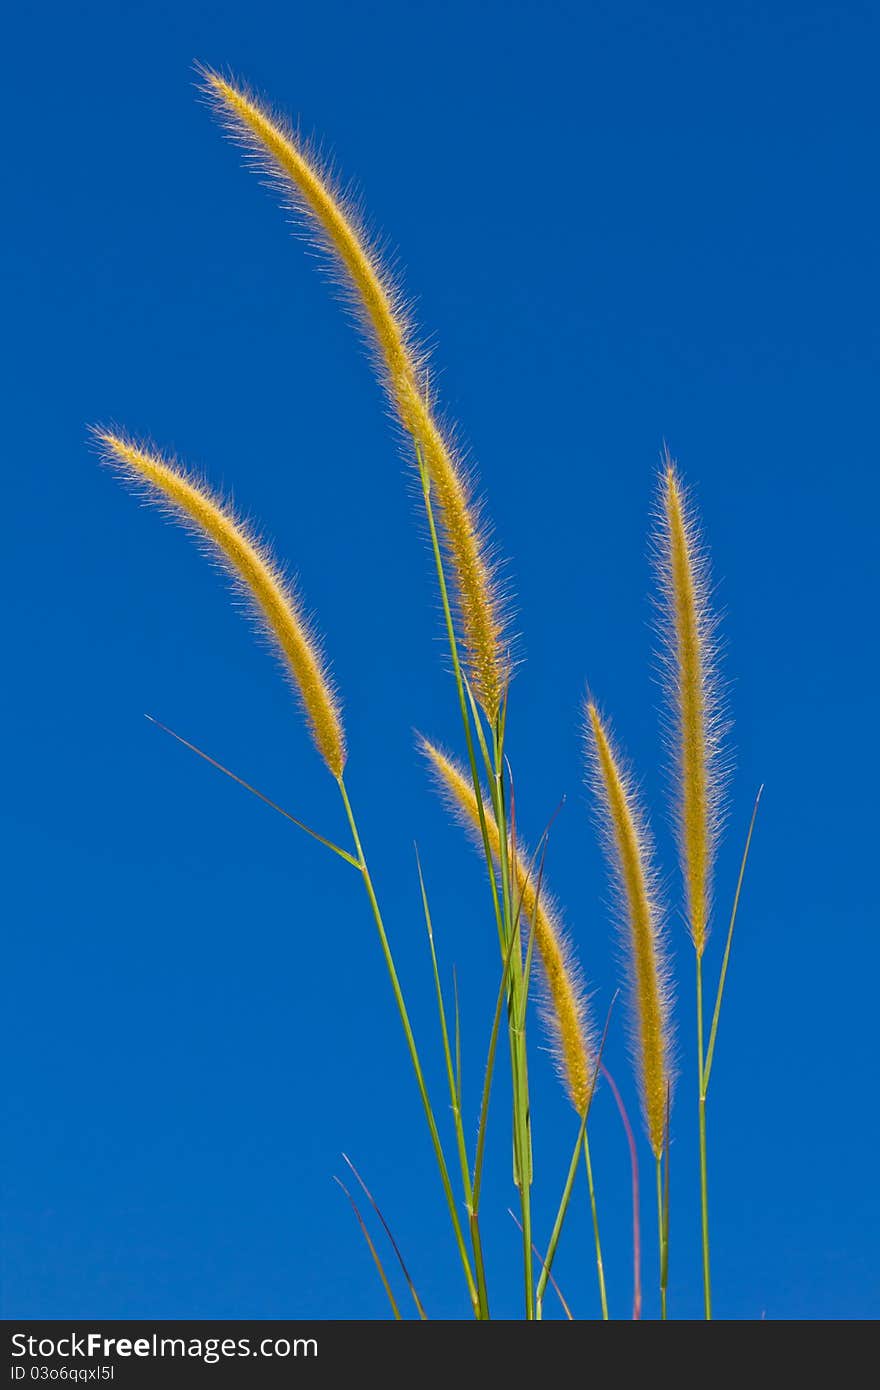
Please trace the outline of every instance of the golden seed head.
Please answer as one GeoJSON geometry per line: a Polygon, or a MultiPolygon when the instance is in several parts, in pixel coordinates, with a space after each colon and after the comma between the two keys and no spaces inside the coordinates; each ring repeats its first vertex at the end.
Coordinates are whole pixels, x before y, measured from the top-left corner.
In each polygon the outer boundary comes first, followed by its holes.
{"type": "Polygon", "coordinates": [[[95,430],[103,460],[131,481],[147,485],[148,496],[164,503],[193,530],[214,556],[220,559],[248,599],[279,654],[299,696],[314,742],[334,778],[341,778],[347,756],[339,706],[322,653],[289,582],[265,548],[204,482],[154,451],[114,432],[95,430]]]}
{"type": "Polygon", "coordinates": [[[205,89],[227,128],[250,152],[290,206],[316,234],[332,265],[341,270],[347,298],[371,341],[386,389],[401,423],[421,453],[438,509],[441,531],[454,581],[454,592],[473,693],[491,721],[496,720],[511,673],[505,642],[505,626],[485,537],[472,502],[462,466],[434,414],[427,391],[424,354],[415,346],[403,298],[360,224],[360,219],[311,151],[286,123],[249,93],[211,70],[203,70],[205,89]]]}
{"type": "Polygon", "coordinates": [[[709,603],[710,586],[706,560],[686,491],[667,451],[662,472],[655,551],[661,594],[663,660],[671,706],[670,739],[675,781],[676,823],[689,929],[698,955],[705,949],[710,922],[713,867],[721,817],[723,790],[720,750],[724,729],[715,664],[714,620],[709,603]]]}
{"type": "MultiPolygon", "coordinates": [[[[553,1038],[558,1070],[574,1107],[581,1116],[588,1106],[595,1077],[595,1050],[584,988],[556,912],[540,881],[540,874],[520,847],[509,842],[511,868],[525,929],[533,932],[543,969],[546,987],[544,1018],[553,1038]]],[[[421,745],[439,784],[455,813],[482,846],[482,835],[479,806],[471,777],[461,766],[426,739],[421,739],[421,745]]],[[[501,848],[500,831],[486,797],[483,804],[489,846],[497,864],[501,848]]]]}
{"type": "Polygon", "coordinates": [[[606,725],[594,702],[587,702],[587,747],[592,785],[600,808],[606,846],[622,904],[622,916],[626,925],[626,941],[634,1022],[633,1041],[646,1125],[652,1149],[658,1157],[663,1149],[670,1078],[670,1007],[661,914],[657,897],[650,839],[631,781],[614,747],[606,725]]]}

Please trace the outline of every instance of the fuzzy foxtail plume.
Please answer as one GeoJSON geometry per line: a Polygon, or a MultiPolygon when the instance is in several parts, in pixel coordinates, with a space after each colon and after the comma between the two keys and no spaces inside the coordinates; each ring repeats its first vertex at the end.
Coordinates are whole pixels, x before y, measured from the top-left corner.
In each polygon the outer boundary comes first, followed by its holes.
{"type": "MultiPolygon", "coordinates": [[[[510,842],[511,865],[524,919],[534,934],[546,981],[545,1020],[554,1038],[556,1057],[561,1077],[574,1107],[582,1116],[589,1103],[595,1074],[595,1051],[584,988],[551,903],[546,896],[527,857],[510,842]]],[[[481,840],[480,814],[472,780],[459,765],[426,739],[421,739],[421,745],[441,788],[457,816],[481,840]]],[[[484,811],[490,848],[497,863],[500,854],[501,840],[498,826],[486,799],[484,811]]]]}
{"type": "Polygon", "coordinates": [[[662,474],[656,552],[662,599],[664,658],[670,693],[672,737],[676,781],[677,829],[689,928],[698,956],[703,954],[709,929],[713,866],[720,821],[723,783],[719,759],[723,730],[717,676],[714,666],[714,618],[710,610],[707,565],[685,488],[667,451],[662,474]]]}
{"type": "Polygon", "coordinates": [[[645,1119],[652,1148],[657,1158],[662,1152],[665,1134],[668,1089],[670,1085],[670,1036],[667,974],[650,841],[630,780],[620,761],[605,724],[593,701],[587,704],[587,748],[593,786],[600,805],[608,850],[621,898],[627,926],[627,942],[635,1022],[634,1037],[645,1119]]]}
{"type": "Polygon", "coordinates": [[[472,689],[491,722],[496,720],[510,673],[506,652],[504,623],[485,539],[464,472],[431,407],[422,355],[415,345],[401,297],[360,225],[359,219],[311,151],[285,123],[249,93],[211,70],[202,70],[206,90],[227,129],[253,156],[289,205],[309,225],[332,262],[342,273],[348,296],[373,345],[389,396],[402,425],[423,459],[439,509],[442,530],[451,569],[472,689]]]}
{"type": "Polygon", "coordinates": [[[323,657],[289,582],[264,547],[202,480],[188,473],[177,464],[123,436],[100,429],[95,431],[104,461],[129,480],[146,486],[150,497],[168,505],[225,565],[249,600],[278,651],[298,693],[315,744],[334,778],[341,779],[346,759],[345,739],[338,704],[323,657]]]}

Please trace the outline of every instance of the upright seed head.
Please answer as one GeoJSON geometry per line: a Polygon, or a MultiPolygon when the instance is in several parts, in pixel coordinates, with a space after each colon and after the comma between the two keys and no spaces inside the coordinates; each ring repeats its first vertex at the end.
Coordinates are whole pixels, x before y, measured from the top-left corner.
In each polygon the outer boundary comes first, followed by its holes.
{"type": "MultiPolygon", "coordinates": [[[[533,931],[546,982],[545,1021],[553,1038],[558,1069],[572,1103],[579,1114],[583,1115],[589,1103],[595,1073],[595,1050],[584,988],[556,914],[536,871],[520,848],[509,842],[511,872],[523,918],[528,930],[533,931]]],[[[426,739],[421,739],[421,746],[450,805],[469,831],[482,843],[480,810],[471,777],[462,767],[426,739]]],[[[489,847],[497,864],[500,858],[501,840],[498,823],[484,798],[484,813],[489,847]]]]}
{"type": "Polygon", "coordinates": [[[656,892],[651,843],[630,780],[614,748],[608,729],[593,701],[587,703],[587,750],[593,788],[600,808],[607,849],[620,896],[626,925],[626,941],[634,1019],[634,1047],[646,1125],[653,1152],[659,1157],[664,1145],[668,1089],[670,1085],[670,1037],[668,983],[660,912],[656,892]]]}
{"type": "Polygon", "coordinates": [[[203,70],[204,84],[214,106],[230,133],[247,149],[298,216],[304,219],[342,277],[349,301],[373,345],[386,389],[404,430],[411,436],[423,459],[439,509],[441,529],[454,580],[454,590],[473,692],[491,721],[496,720],[511,671],[505,649],[505,627],[486,541],[462,466],[436,418],[428,395],[424,356],[415,345],[402,297],[365,233],[356,214],[312,152],[285,123],[250,94],[213,71],[203,70]]]}
{"type": "Polygon", "coordinates": [[[703,955],[709,928],[714,860],[721,817],[723,785],[720,757],[724,728],[714,657],[715,620],[709,605],[710,586],[706,559],[686,491],[667,451],[662,472],[655,551],[661,594],[663,659],[671,705],[670,736],[675,782],[676,828],[684,883],[688,926],[698,955],[703,955]]]}
{"type": "Polygon", "coordinates": [[[334,778],[341,779],[346,759],[345,740],[338,703],[322,653],[289,582],[261,542],[257,540],[227,506],[202,481],[173,462],[122,435],[99,429],[94,432],[101,447],[101,459],[130,481],[145,485],[150,498],[167,504],[178,517],[186,522],[235,579],[275,646],[299,696],[315,744],[334,778]]]}

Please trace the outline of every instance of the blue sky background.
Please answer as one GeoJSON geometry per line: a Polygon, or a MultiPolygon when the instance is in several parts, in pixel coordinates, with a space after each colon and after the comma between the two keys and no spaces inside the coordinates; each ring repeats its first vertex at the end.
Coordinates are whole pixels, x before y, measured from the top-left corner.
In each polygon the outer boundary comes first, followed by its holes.
{"type": "MultiPolygon", "coordinates": [[[[346,706],[352,791],[441,1110],[443,1085],[411,842],[420,845],[445,968],[461,979],[466,1101],[474,1117],[499,964],[478,863],[427,787],[412,729],[455,743],[458,729],[419,512],[364,351],[302,246],[195,97],[192,61],[230,66],[326,140],[399,255],[442,374],[442,396],[474,454],[514,596],[523,655],[509,714],[521,833],[534,840],[564,793],[546,865],[603,1014],[618,977],[605,877],[583,792],[578,707],[589,679],[641,773],[669,883],[679,994],[681,1076],[673,1122],[671,1314],[700,1313],[691,952],[681,923],[659,748],[646,545],[656,464],[665,437],[695,489],[720,587],[737,766],[717,887],[727,909],[754,790],[767,782],[714,1070],[710,1131],[716,1313],[729,1318],[870,1318],[880,1307],[876,1160],[876,757],[877,9],[867,4],[417,3],[295,5],[176,2],[19,8],[7,18],[4,301],[7,607],[4,1019],[7,1066],[3,1309],[5,1317],[385,1317],[384,1297],[334,1174],[349,1151],[381,1201],[433,1317],[467,1315],[431,1156],[371,922],[355,875],[147,724],[152,712],[332,836],[345,835],[334,788],[304,733],[284,682],[189,539],[127,496],[88,451],[86,423],[112,419],[201,465],[277,540],[319,618],[346,706]]],[[[613,1314],[629,1312],[629,1178],[625,1143],[606,1087],[595,1102],[594,1145],[613,1314]]],[[[484,1215],[497,1314],[519,1315],[504,1073],[497,1088],[484,1215]]],[[[573,1139],[572,1116],[533,1029],[537,1239],[546,1241],[573,1139]]],[[[598,1311],[584,1191],[579,1189],[557,1273],[578,1316],[598,1311]]],[[[643,1145],[646,1313],[656,1312],[650,1156],[643,1145]]],[[[620,1013],[607,1056],[636,1114],[620,1013]]]]}

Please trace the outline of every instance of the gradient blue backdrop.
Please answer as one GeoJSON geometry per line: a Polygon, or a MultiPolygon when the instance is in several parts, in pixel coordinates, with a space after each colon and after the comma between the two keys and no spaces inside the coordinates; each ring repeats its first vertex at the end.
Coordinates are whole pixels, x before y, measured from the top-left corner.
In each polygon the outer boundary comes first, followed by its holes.
{"type": "MultiPolygon", "coordinates": [[[[522,832],[534,839],[564,793],[547,865],[603,1012],[618,978],[603,871],[582,789],[578,706],[589,679],[642,772],[674,901],[674,858],[662,802],[646,544],[658,453],[665,437],[697,491],[723,604],[737,765],[717,886],[728,905],[754,789],[767,782],[720,1038],[710,1111],[716,1311],[727,1318],[862,1318],[878,1313],[876,1038],[876,725],[877,7],[855,3],[386,3],[382,5],[175,2],[19,8],[6,19],[4,543],[8,608],[4,771],[6,1088],[4,1313],[6,1317],[385,1317],[384,1298],[334,1174],[350,1151],[380,1198],[433,1316],[467,1315],[430,1153],[373,932],[355,875],[150,726],[145,710],[170,723],[332,836],[345,835],[335,794],[274,667],[189,539],[128,497],[88,452],[86,422],[113,419],[202,465],[277,539],[321,621],[348,713],[351,784],[441,1108],[432,998],[411,844],[421,847],[445,967],[461,978],[467,1098],[473,1116],[498,965],[477,862],[426,788],[411,730],[454,741],[458,731],[418,508],[364,352],[278,208],[221,137],[194,92],[193,60],[230,66],[324,137],[400,256],[441,371],[443,396],[473,452],[509,572],[525,660],[515,683],[510,730],[522,832]]],[[[682,1023],[673,1151],[672,1313],[699,1315],[691,951],[673,916],[682,1023]]],[[[629,1311],[628,1172],[624,1142],[607,1089],[595,1103],[595,1152],[613,1313],[629,1311]]],[[[519,1314],[504,1083],[497,1090],[485,1217],[498,1314],[519,1314]]],[[[546,1239],[572,1140],[572,1117],[541,1050],[533,1060],[537,1233],[546,1239]]],[[[582,1191],[557,1271],[578,1315],[598,1311],[582,1191]]],[[[650,1169],[645,1163],[646,1312],[655,1311],[650,1169]]],[[[619,1016],[607,1054],[636,1110],[619,1016]]]]}

